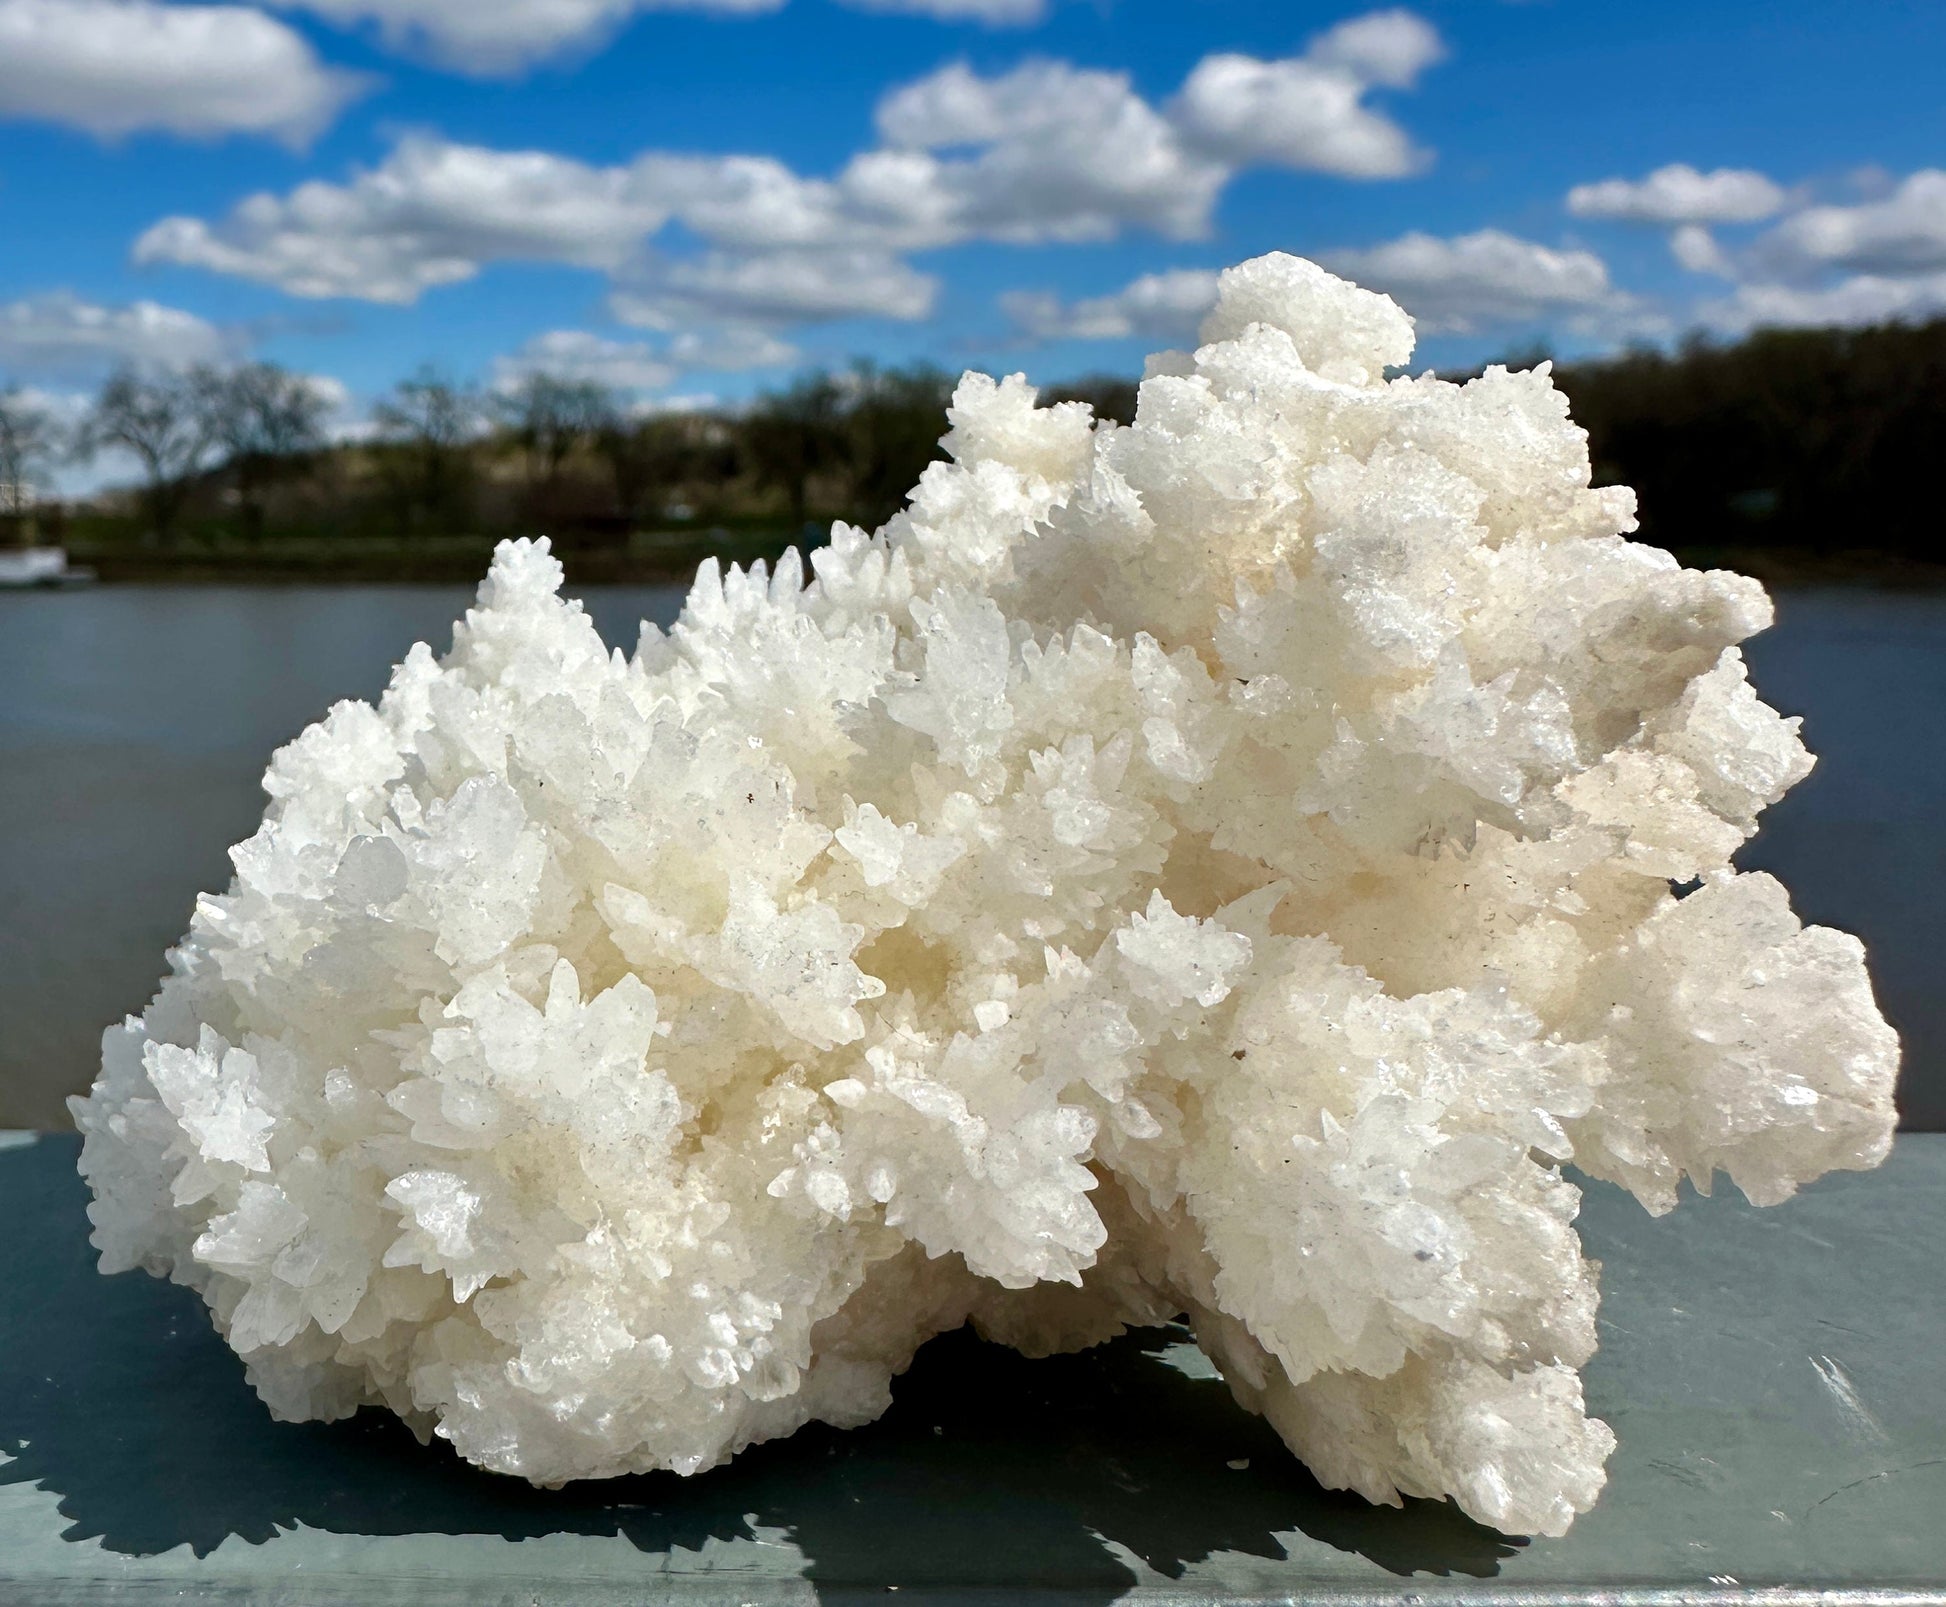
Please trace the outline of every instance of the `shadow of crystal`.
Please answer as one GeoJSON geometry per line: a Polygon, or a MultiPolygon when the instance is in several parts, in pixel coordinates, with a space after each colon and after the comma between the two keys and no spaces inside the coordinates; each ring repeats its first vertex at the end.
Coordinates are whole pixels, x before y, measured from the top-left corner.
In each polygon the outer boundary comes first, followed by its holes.
{"type": "Polygon", "coordinates": [[[1137,1581],[1117,1546],[1169,1579],[1223,1552],[1281,1560],[1295,1531],[1396,1572],[1491,1576],[1520,1543],[1477,1525],[1447,1503],[1412,1502],[1399,1511],[1321,1489],[1263,1424],[1237,1409],[1220,1383],[1170,1365],[1181,1329],[1146,1329],[1082,1355],[1030,1361],[962,1331],[933,1341],[896,1386],[894,1408],[873,1426],[842,1433],[815,1425],[689,1481],[663,1474],[577,1484],[552,1493],[466,1466],[444,1446],[420,1447],[397,1421],[373,1411],[336,1426],[273,1423],[191,1292],[138,1275],[101,1278],[86,1240],[85,1189],[74,1171],[75,1141],[50,1138],[0,1154],[0,1220],[6,1220],[10,1296],[0,1317],[0,1485],[33,1483],[57,1495],[67,1538],[144,1556],[186,1545],[203,1556],[232,1536],[259,1544],[299,1525],[349,1535],[621,1536],[651,1555],[785,1532],[806,1559],[803,1573],[827,1593],[899,1587],[1030,1587],[1108,1603],[1137,1581]]]}

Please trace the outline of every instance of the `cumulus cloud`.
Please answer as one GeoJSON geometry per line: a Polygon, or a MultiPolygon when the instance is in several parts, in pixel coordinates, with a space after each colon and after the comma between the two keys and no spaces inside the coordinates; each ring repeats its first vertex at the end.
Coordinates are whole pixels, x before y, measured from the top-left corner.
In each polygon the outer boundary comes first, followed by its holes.
{"type": "Polygon", "coordinates": [[[856,155],[833,180],[801,176],[774,158],[761,156],[704,156],[646,153],[632,165],[639,186],[664,199],[672,216],[713,245],[746,251],[813,249],[898,251],[952,244],[968,236],[956,197],[940,184],[939,164],[925,153],[876,150],[856,155]]]}
{"type": "Polygon", "coordinates": [[[532,337],[515,353],[496,359],[493,383],[498,390],[510,390],[531,375],[546,374],[564,379],[593,383],[619,391],[660,391],[675,380],[680,370],[646,343],[609,340],[587,331],[555,330],[532,337]]]}
{"type": "Polygon", "coordinates": [[[776,367],[797,359],[797,349],[763,330],[747,326],[685,331],[660,346],[642,340],[617,340],[583,330],[553,330],[530,338],[518,350],[495,360],[492,376],[493,387],[505,392],[535,373],[592,383],[662,407],[682,404],[682,398],[667,393],[667,388],[686,373],[776,367]]]}
{"type": "Polygon", "coordinates": [[[322,130],[364,85],[360,77],[325,67],[301,35],[255,9],[225,5],[165,5],[146,0],[0,0],[0,116],[50,121],[109,138],[155,129],[195,138],[257,133],[300,145],[322,130]]]}
{"type": "Polygon", "coordinates": [[[1787,217],[1757,241],[1750,256],[1753,267],[1780,277],[1803,279],[1834,269],[1889,278],[1931,274],[1946,268],[1946,170],[1926,169],[1911,173],[1885,196],[1855,205],[1810,206],[1787,217]]]}
{"type": "Polygon", "coordinates": [[[9,385],[5,392],[21,406],[49,417],[63,427],[79,423],[92,407],[93,397],[86,391],[53,389],[31,385],[9,385]]]}
{"type": "MultiPolygon", "coordinates": [[[[272,0],[275,4],[308,12],[341,27],[370,26],[386,47],[479,75],[509,75],[553,56],[597,46],[634,15],[653,12],[683,12],[731,18],[765,15],[782,9],[788,0],[272,0]]],[[[855,9],[929,17],[942,22],[1013,26],[1036,23],[1046,15],[1046,0],[841,0],[855,9]]]]}
{"type": "Polygon", "coordinates": [[[994,78],[982,78],[962,63],[950,66],[888,95],[877,110],[879,132],[896,156],[881,169],[888,190],[925,196],[956,234],[1022,241],[1106,239],[1135,224],[1181,238],[1205,233],[1212,205],[1232,172],[1222,161],[1189,150],[1174,125],[1134,91],[1125,73],[1078,69],[1062,62],[1036,61],[994,78]],[[971,157],[940,157],[932,153],[971,147],[971,157]]]}
{"type": "Polygon", "coordinates": [[[1216,200],[1239,167],[1263,162],[1367,179],[1407,172],[1418,159],[1405,132],[1363,103],[1373,87],[1408,87],[1441,50],[1436,32],[1411,13],[1394,9],[1351,20],[1314,40],[1303,56],[1268,63],[1237,56],[1205,58],[1172,103],[1159,109],[1138,93],[1127,74],[1038,59],[990,77],[956,62],[890,92],[875,110],[880,146],[852,158],[832,181],[804,178],[768,158],[725,158],[705,173],[692,167],[669,176],[690,186],[676,206],[683,221],[717,245],[742,248],[807,246],[903,252],[985,238],[1025,243],[1109,239],[1135,227],[1182,239],[1205,235],[1216,200]],[[1240,123],[1232,90],[1247,77],[1256,98],[1240,123]]]}
{"type": "Polygon", "coordinates": [[[377,427],[367,415],[349,387],[337,376],[319,373],[307,373],[297,377],[318,398],[324,409],[322,428],[327,439],[340,443],[353,443],[371,440],[378,434],[377,427]]]}
{"type": "Polygon", "coordinates": [[[643,236],[670,217],[669,203],[632,168],[598,168],[548,153],[501,151],[415,136],[402,140],[379,167],[358,174],[346,185],[310,181],[282,198],[264,192],[248,198],[217,224],[189,217],[168,217],[145,232],[135,244],[137,262],[179,262],[262,282],[301,297],[351,297],[384,303],[412,303],[426,288],[468,280],[491,260],[557,261],[601,269],[619,268],[643,236]]]}
{"type": "Polygon", "coordinates": [[[1923,169],[1898,180],[1876,169],[1863,170],[1867,198],[1853,203],[1810,205],[1757,172],[1723,169],[1707,174],[1677,164],[1637,182],[1616,179],[1578,187],[1568,194],[1569,209],[1577,214],[1670,227],[1671,251],[1683,267],[1732,281],[1732,291],[1694,307],[1694,316],[1712,327],[1736,333],[1760,326],[1858,325],[1931,316],[1946,310],[1946,170],[1923,169]],[[1727,249],[1708,225],[1758,222],[1777,218],[1745,248],[1727,249]]]}
{"type": "MultiPolygon", "coordinates": [[[[77,460],[57,451],[29,477],[27,491],[64,498],[86,495],[119,476],[127,477],[135,465],[110,451],[93,460],[77,460]]],[[[51,423],[57,435],[57,445],[72,441],[92,410],[94,398],[90,391],[29,385],[10,386],[0,382],[0,391],[10,395],[16,403],[41,415],[51,423]]]]}
{"type": "Polygon", "coordinates": [[[1241,54],[1211,55],[1195,66],[1169,111],[1174,123],[1189,145],[1232,166],[1261,163],[1370,179],[1400,176],[1418,169],[1429,159],[1397,124],[1365,103],[1373,87],[1410,88],[1423,70],[1441,57],[1444,47],[1432,26],[1408,10],[1389,10],[1346,21],[1314,40],[1302,56],[1269,62],[1241,54]]]}
{"type": "Polygon", "coordinates": [[[1870,274],[1855,275],[1825,286],[1805,287],[1774,283],[1740,284],[1731,295],[1703,305],[1699,310],[1703,322],[1727,332],[1741,333],[1757,327],[1817,326],[1860,326],[1902,320],[1922,319],[1946,313],[1946,271],[1904,278],[1870,274]]]}
{"type": "Polygon", "coordinates": [[[610,299],[611,312],[623,323],[664,330],[699,324],[732,323],[761,328],[858,316],[918,320],[932,312],[938,282],[896,257],[868,252],[778,252],[752,256],[713,252],[701,257],[648,264],[620,284],[610,299]]]}
{"type": "MultiPolygon", "coordinates": [[[[647,284],[666,303],[720,306],[726,315],[783,318],[877,310],[895,317],[920,317],[930,309],[933,281],[880,249],[840,246],[847,239],[906,247],[959,238],[957,231],[928,221],[917,204],[901,215],[896,185],[871,170],[833,182],[802,179],[771,158],[649,154],[627,165],[598,167],[544,152],[495,150],[412,135],[378,165],[341,184],[313,180],[282,197],[258,193],[217,221],[171,216],[151,227],[135,243],[136,260],[191,265],[271,284],[293,295],[410,304],[429,288],[469,280],[487,263],[510,260],[560,262],[618,274],[637,258],[644,241],[673,219],[728,250],[634,274],[637,305],[647,306],[647,284]]],[[[631,321],[665,324],[678,313],[659,318],[644,314],[631,321]]]]}
{"type": "Polygon", "coordinates": [[[119,363],[168,368],[218,361],[234,354],[238,343],[234,335],[191,313],[146,300],[115,306],[94,303],[63,290],[0,304],[0,372],[43,379],[81,379],[95,377],[119,363]]]}
{"type": "Polygon", "coordinates": [[[1422,71],[1444,57],[1445,48],[1435,29],[1421,17],[1401,7],[1361,15],[1338,24],[1314,40],[1307,53],[1313,64],[1347,70],[1366,83],[1396,88],[1411,88],[1422,71]]]}
{"type": "Polygon", "coordinates": [[[1629,303],[1613,286],[1603,260],[1584,249],[1555,249],[1490,228],[1458,237],[1442,238],[1415,232],[1372,248],[1325,254],[1322,259],[1333,271],[1394,296],[1413,316],[1424,333],[1466,333],[1563,314],[1588,316],[1620,313],[1629,303]]]}
{"type": "Polygon", "coordinates": [[[1438,51],[1437,35],[1409,12],[1383,11],[1338,26],[1290,61],[1266,64],[1254,134],[1225,128],[1219,82],[1247,58],[1208,58],[1166,114],[1138,95],[1127,75],[1039,60],[990,78],[956,63],[887,94],[876,111],[882,145],[853,157],[833,179],[803,176],[771,157],[650,152],[625,165],[598,167],[544,152],[495,150],[419,136],[404,139],[380,165],[339,184],[315,180],[281,196],[256,194],[220,220],[167,217],[140,237],[137,260],[186,263],[275,285],[295,295],[409,302],[428,288],[468,279],[491,260],[557,260],[612,272],[671,219],[727,254],[688,270],[714,282],[804,279],[808,251],[838,264],[868,254],[893,316],[917,316],[924,276],[888,266],[890,254],[985,238],[1020,242],[1109,239],[1135,226],[1182,238],[1207,233],[1212,206],[1240,162],[1264,160],[1370,178],[1404,170],[1413,157],[1403,132],[1358,102],[1368,87],[1409,84],[1438,51]]]}
{"type": "Polygon", "coordinates": [[[1119,291],[1068,303],[1048,293],[1016,292],[1002,297],[1002,306],[1017,328],[1033,340],[1141,338],[1168,341],[1192,337],[1216,298],[1218,274],[1215,270],[1180,269],[1141,276],[1119,291]]]}
{"type": "Polygon", "coordinates": [[[1788,192],[1765,175],[1754,170],[1721,168],[1705,173],[1688,164],[1665,165],[1638,182],[1619,178],[1575,186],[1567,195],[1568,210],[1577,216],[1659,226],[1751,223],[1769,218],[1786,207],[1788,192]]]}
{"type": "Polygon", "coordinates": [[[1734,281],[1731,293],[1700,305],[1695,312],[1704,323],[1734,333],[1760,326],[1850,326],[1933,316],[1946,310],[1946,171],[1925,168],[1898,180],[1875,172],[1869,197],[1854,204],[1804,205],[1782,217],[1744,250],[1725,252],[1710,237],[1694,238],[1681,231],[1671,240],[1684,264],[1734,281]]]}
{"type": "MultiPolygon", "coordinates": [[[[1604,262],[1586,250],[1553,248],[1490,229],[1452,239],[1414,232],[1372,248],[1321,254],[1321,259],[1336,272],[1396,297],[1425,333],[1475,333],[1564,315],[1577,329],[1638,332],[1647,328],[1652,316],[1612,285],[1604,262]]],[[[1044,293],[1018,292],[1002,297],[1002,305],[1017,328],[1030,339],[1190,339],[1215,299],[1217,274],[1211,270],[1184,269],[1146,275],[1109,294],[1068,302],[1044,293]]]]}
{"type": "Polygon", "coordinates": [[[279,4],[303,9],[341,26],[371,23],[387,46],[479,74],[509,73],[567,50],[595,45],[635,13],[656,10],[696,12],[735,16],[764,14],[781,9],[787,0],[274,0],[279,4]]]}
{"type": "Polygon", "coordinates": [[[768,330],[750,325],[734,325],[682,331],[670,341],[667,350],[670,359],[686,371],[722,372],[774,368],[796,361],[800,354],[797,348],[768,330]]]}
{"type": "Polygon", "coordinates": [[[944,22],[970,21],[992,26],[1026,26],[1043,20],[1047,12],[1047,0],[844,0],[854,8],[867,11],[925,16],[944,22]]]}
{"type": "Polygon", "coordinates": [[[1672,254],[1680,265],[1692,272],[1712,274],[1721,277],[1734,277],[1735,269],[1730,257],[1709,229],[1699,224],[1685,224],[1671,231],[1669,241],[1672,254]]]}
{"type": "MultiPolygon", "coordinates": [[[[312,181],[284,195],[255,194],[222,218],[165,217],[137,241],[137,260],[187,264],[272,284],[294,295],[409,303],[430,288],[468,279],[496,260],[564,262],[606,273],[615,281],[615,313],[629,323],[663,329],[699,322],[761,328],[862,314],[913,320],[930,313],[938,287],[904,255],[979,240],[1032,242],[1108,240],[1136,228],[1184,239],[1207,234],[1215,202],[1241,163],[1264,161],[1370,179],[1406,170],[1417,158],[1404,134],[1361,100],[1374,87],[1408,87],[1440,51],[1437,34],[1414,14],[1392,9],[1340,24],[1284,63],[1213,57],[1195,70],[1176,101],[1160,109],[1137,92],[1127,75],[1041,60],[989,77],[954,63],[886,94],[875,112],[880,141],[828,177],[802,175],[771,156],[646,152],[629,163],[599,167],[545,152],[492,150],[419,135],[402,140],[380,164],[339,183],[312,181]],[[1251,129],[1229,123],[1220,79],[1244,70],[1256,75],[1251,129]],[[672,223],[701,243],[689,259],[658,255],[655,238],[672,223]]],[[[1001,0],[949,0],[999,17],[1001,0]]]]}

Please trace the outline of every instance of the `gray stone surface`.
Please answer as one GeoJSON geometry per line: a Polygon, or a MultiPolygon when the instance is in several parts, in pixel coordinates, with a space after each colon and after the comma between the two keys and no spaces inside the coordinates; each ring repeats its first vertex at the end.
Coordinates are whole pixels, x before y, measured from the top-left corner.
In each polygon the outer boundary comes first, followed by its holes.
{"type": "Polygon", "coordinates": [[[1910,1135],[1880,1173],[1829,1179],[1786,1206],[1758,1213],[1727,1192],[1657,1222],[1612,1189],[1591,1187],[1582,1228],[1604,1270],[1603,1350],[1587,1371],[1592,1406],[1620,1435],[1606,1494],[1565,1540],[1528,1542],[1483,1530],[1443,1503],[1384,1510],[1318,1487],[1261,1425],[1238,1411],[1179,1331],[1149,1330],[1082,1356],[1031,1362],[955,1334],[926,1347],[884,1421],[847,1434],[814,1427],[692,1481],[661,1475],[545,1492],[466,1468],[374,1412],[335,1426],[273,1424],[190,1294],[136,1275],[95,1274],[71,1138],[18,1141],[1,1150],[0,1465],[0,1601],[10,1605],[183,1601],[510,1607],[674,1601],[704,1607],[899,1599],[1070,1604],[1266,1601],[1795,1602],[1946,1603],[1946,1289],[1938,1253],[1946,1223],[1946,1136],[1910,1135]]]}

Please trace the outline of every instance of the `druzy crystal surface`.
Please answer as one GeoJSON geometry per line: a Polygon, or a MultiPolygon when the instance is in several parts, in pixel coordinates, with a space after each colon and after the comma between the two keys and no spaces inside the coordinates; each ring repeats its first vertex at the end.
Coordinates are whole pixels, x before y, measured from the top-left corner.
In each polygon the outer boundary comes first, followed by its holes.
{"type": "Polygon", "coordinates": [[[1591,487],[1585,442],[1545,371],[1386,378],[1412,351],[1411,323],[1390,301],[1277,255],[1231,270],[1197,352],[1152,358],[1132,428],[969,374],[951,406],[948,451],[888,526],[748,574],[705,565],[678,623],[625,655],[602,644],[542,542],[505,544],[445,658],[415,647],[377,707],[342,703],[272,760],[264,825],[235,851],[231,889],[201,901],[153,1004],[106,1035],[101,1081],[76,1107],[103,1271],[140,1267],[195,1287],[278,1417],[328,1420],[380,1402],[476,1463],[544,1483],[663,1467],[690,1474],[809,1421],[865,1423],[926,1338],[958,1324],[1039,1355],[1184,1313],[1232,1388],[1326,1482],[1381,1500],[1443,1494],[1502,1530],[1559,1533],[1597,1497],[1613,1436],[1582,1401],[1598,1293],[1562,1164],[1620,1183],[1658,1213],[1721,1171],[1760,1205],[1887,1153],[1897,1052],[1853,937],[1798,923],[1778,882],[1730,868],[1758,813],[1809,769],[1795,727],[1756,699],[1735,644],[1771,618],[1761,587],[1630,542],[1632,494],[1591,487]]]}

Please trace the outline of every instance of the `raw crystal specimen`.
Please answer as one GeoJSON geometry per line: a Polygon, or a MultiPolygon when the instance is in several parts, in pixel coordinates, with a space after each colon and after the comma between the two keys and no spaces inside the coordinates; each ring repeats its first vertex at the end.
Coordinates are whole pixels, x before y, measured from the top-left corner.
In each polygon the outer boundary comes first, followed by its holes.
{"type": "Polygon", "coordinates": [[[601,643],[542,542],[505,545],[445,659],[415,647],[377,708],[346,702],[274,757],[262,829],[235,850],[231,890],[202,900],[155,1002],[106,1036],[100,1083],[75,1106],[103,1271],[139,1266],[197,1288],[274,1414],[328,1420],[380,1401],[476,1463],[546,1483],[660,1467],[690,1474],[809,1421],[868,1422],[922,1341],[960,1323],[1037,1355],[1185,1312],[1229,1383],[1325,1481],[1382,1501],[1442,1493],[1500,1529],[1558,1534],[1597,1497],[1612,1436],[1582,1405],[1597,1296],[1561,1163],[1622,1183],[1658,1213],[1721,1169],[1758,1204],[1887,1153],[1897,1052],[1852,936],[1798,924],[1779,883],[1728,865],[1761,810],[1809,769],[1792,722],[1756,701],[1735,644],[1771,618],[1761,587],[1630,542],[1632,494],[1590,487],[1585,441],[1545,372],[1385,379],[1411,353],[1411,323],[1390,301],[1279,255],[1228,272],[1198,352],[1152,359],[1132,428],[969,374],[952,404],[948,450],[889,526],[747,574],[704,566],[680,621],[626,658],[601,643]]]}

